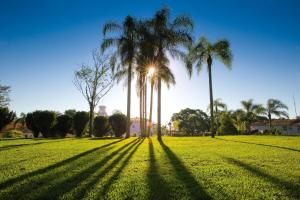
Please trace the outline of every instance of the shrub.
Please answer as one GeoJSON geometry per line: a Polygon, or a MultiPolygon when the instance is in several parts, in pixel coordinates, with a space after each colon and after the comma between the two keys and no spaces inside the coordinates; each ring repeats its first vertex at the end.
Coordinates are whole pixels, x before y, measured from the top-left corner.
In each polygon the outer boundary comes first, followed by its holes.
{"type": "Polygon", "coordinates": [[[48,111],[46,110],[44,111],[35,111],[32,113],[28,113],[26,117],[26,123],[27,127],[33,131],[34,135],[34,137],[38,137],[38,134],[41,133],[45,138],[54,136],[52,129],[55,123],[56,117],[56,113],[52,111],[48,111]]]}
{"type": "Polygon", "coordinates": [[[125,115],[119,112],[117,112],[115,113],[109,117],[109,122],[111,126],[113,132],[116,137],[119,137],[123,135],[126,131],[126,129],[127,119],[125,115]]]}
{"type": "Polygon", "coordinates": [[[0,107],[0,130],[10,123],[15,119],[16,115],[13,111],[8,111],[10,110],[6,107],[0,107]]]}
{"type": "Polygon", "coordinates": [[[110,127],[108,118],[103,116],[97,116],[96,118],[95,116],[94,123],[94,135],[97,137],[102,137],[107,134],[110,130],[110,127]]]}
{"type": "Polygon", "coordinates": [[[87,112],[83,111],[79,111],[78,113],[77,111],[73,118],[73,127],[75,131],[75,135],[78,137],[81,137],[84,133],[86,125],[89,120],[89,116],[87,112]]]}
{"type": "Polygon", "coordinates": [[[67,133],[69,133],[72,127],[72,123],[73,121],[71,117],[67,115],[61,115],[57,117],[56,123],[54,127],[54,132],[61,137],[65,137],[67,133]]]}

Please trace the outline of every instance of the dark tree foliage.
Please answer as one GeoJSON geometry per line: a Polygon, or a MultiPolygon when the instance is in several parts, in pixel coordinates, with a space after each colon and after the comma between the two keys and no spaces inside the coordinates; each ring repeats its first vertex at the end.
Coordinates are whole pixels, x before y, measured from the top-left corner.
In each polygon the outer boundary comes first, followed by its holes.
{"type": "Polygon", "coordinates": [[[126,128],[127,120],[126,115],[125,115],[121,113],[117,112],[115,113],[109,117],[109,122],[111,126],[113,132],[116,137],[120,137],[126,132],[126,128]]]}
{"type": "Polygon", "coordinates": [[[73,128],[75,132],[75,134],[77,137],[81,137],[84,133],[86,126],[87,122],[88,124],[89,118],[89,114],[87,112],[83,111],[80,111],[76,112],[76,113],[73,118],[73,128]]]}
{"type": "Polygon", "coordinates": [[[25,118],[27,128],[28,128],[32,131],[35,138],[37,138],[39,134],[40,130],[39,132],[39,128],[36,123],[34,119],[34,114],[32,113],[28,113],[26,116],[26,120],[25,118]]]}
{"type": "Polygon", "coordinates": [[[56,113],[52,111],[46,111],[48,110],[42,111],[38,111],[40,110],[29,113],[28,112],[26,119],[26,123],[27,127],[33,131],[34,135],[34,137],[38,137],[39,132],[40,133],[42,134],[44,138],[52,137],[55,136],[52,130],[54,129],[52,129],[55,124],[56,117],[56,113]]]}
{"type": "Polygon", "coordinates": [[[68,115],[61,115],[57,117],[56,123],[54,127],[54,131],[56,134],[57,135],[61,137],[65,137],[68,132],[69,134],[72,127],[73,119],[68,115]]]}
{"type": "Polygon", "coordinates": [[[13,111],[11,111],[6,107],[0,107],[0,130],[10,123],[15,119],[16,115],[13,111]]]}
{"type": "Polygon", "coordinates": [[[108,117],[102,116],[97,116],[96,118],[95,116],[94,123],[94,135],[97,137],[102,137],[106,135],[110,130],[110,126],[109,122],[108,117]]]}
{"type": "Polygon", "coordinates": [[[174,113],[171,119],[172,122],[176,121],[180,124],[178,125],[179,130],[184,132],[188,134],[189,135],[193,135],[197,134],[202,133],[209,130],[209,119],[206,113],[198,109],[193,109],[187,108],[182,110],[178,113],[174,113]]]}
{"type": "Polygon", "coordinates": [[[76,110],[74,109],[67,109],[69,110],[65,110],[64,115],[68,115],[69,117],[73,118],[76,113],[76,110]]]}

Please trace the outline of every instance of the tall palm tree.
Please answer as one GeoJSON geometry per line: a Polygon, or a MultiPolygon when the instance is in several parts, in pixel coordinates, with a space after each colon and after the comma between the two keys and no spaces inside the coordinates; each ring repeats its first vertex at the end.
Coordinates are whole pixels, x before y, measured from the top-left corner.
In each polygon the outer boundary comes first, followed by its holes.
{"type": "Polygon", "coordinates": [[[288,108],[284,103],[279,100],[273,99],[269,99],[267,102],[266,108],[266,112],[269,122],[269,126],[271,130],[272,126],[272,115],[275,115],[277,117],[282,117],[282,116],[287,118],[289,117],[287,112],[288,108]]]}
{"type": "MultiPolygon", "coordinates": [[[[170,19],[170,10],[167,8],[163,8],[156,12],[153,18],[150,23],[153,32],[154,40],[154,44],[156,49],[157,73],[157,84],[158,88],[157,103],[157,136],[160,141],[161,137],[161,98],[162,76],[166,71],[171,72],[168,65],[167,66],[164,63],[167,58],[167,53],[174,58],[178,58],[186,61],[186,53],[181,49],[189,47],[192,41],[191,34],[193,27],[193,23],[190,17],[184,16],[178,16],[173,20],[170,19]],[[165,65],[165,69],[163,66],[165,65]]],[[[191,69],[187,67],[189,74],[191,73],[191,69]]]]}
{"type": "Polygon", "coordinates": [[[127,79],[127,125],[126,138],[130,137],[131,111],[131,84],[133,69],[136,60],[136,56],[138,51],[138,39],[137,26],[137,22],[132,16],[127,16],[122,24],[111,22],[104,24],[103,31],[104,39],[102,43],[101,47],[103,51],[111,47],[115,47],[115,50],[112,56],[112,63],[116,63],[118,59],[122,65],[117,65],[113,64],[113,71],[117,71],[115,75],[118,80],[122,79],[126,77],[127,79]],[[112,34],[107,38],[108,33],[112,34]]]}
{"type": "Polygon", "coordinates": [[[217,41],[217,42],[213,44],[208,41],[205,37],[201,37],[198,42],[191,47],[188,58],[187,62],[188,68],[192,68],[192,64],[194,64],[194,62],[198,72],[199,73],[200,72],[204,63],[208,64],[207,65],[209,78],[209,83],[210,105],[211,131],[211,135],[213,138],[215,134],[214,119],[213,97],[212,74],[212,64],[214,59],[217,59],[221,61],[227,68],[231,69],[232,57],[232,53],[230,47],[230,43],[226,40],[225,39],[217,41]]]}
{"type": "Polygon", "coordinates": [[[264,114],[265,110],[262,105],[253,103],[253,99],[251,99],[247,100],[241,101],[242,106],[245,112],[246,128],[246,129],[248,133],[252,130],[250,130],[251,123],[255,122],[258,116],[264,114]]]}

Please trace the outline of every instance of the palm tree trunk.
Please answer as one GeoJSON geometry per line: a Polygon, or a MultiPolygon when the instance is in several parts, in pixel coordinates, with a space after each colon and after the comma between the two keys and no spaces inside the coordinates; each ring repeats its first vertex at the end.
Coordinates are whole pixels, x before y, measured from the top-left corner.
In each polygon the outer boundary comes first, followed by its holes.
{"type": "Polygon", "coordinates": [[[215,133],[214,122],[213,105],[213,96],[212,79],[212,74],[211,70],[212,60],[210,56],[207,60],[208,66],[209,81],[209,85],[210,99],[210,109],[211,125],[210,129],[211,133],[211,137],[214,138],[215,133]]]}
{"type": "Polygon", "coordinates": [[[140,121],[139,119],[140,127],[140,137],[142,134],[142,79],[140,79],[140,83],[139,94],[140,99],[139,97],[140,101],[140,121]]]}
{"type": "Polygon", "coordinates": [[[158,140],[161,140],[161,78],[159,74],[157,78],[158,84],[158,97],[157,101],[158,99],[157,105],[158,103],[157,108],[157,136],[158,140]]]}
{"type": "Polygon", "coordinates": [[[128,86],[127,101],[127,129],[125,138],[129,138],[130,137],[130,133],[131,117],[131,111],[130,113],[131,109],[131,74],[132,68],[131,64],[129,64],[128,69],[128,83],[127,88],[128,86]]]}
{"type": "Polygon", "coordinates": [[[144,127],[144,138],[147,134],[147,81],[145,76],[145,84],[144,93],[145,91],[144,98],[144,103],[145,101],[144,106],[144,124],[145,122],[144,127]]]}
{"type": "Polygon", "coordinates": [[[92,137],[93,135],[93,129],[94,115],[94,107],[91,103],[90,105],[89,118],[89,136],[92,137]]]}
{"type": "Polygon", "coordinates": [[[269,127],[271,131],[272,125],[272,118],[270,112],[268,115],[269,123],[269,127]]]}
{"type": "Polygon", "coordinates": [[[148,137],[150,136],[151,126],[149,125],[152,125],[152,114],[153,100],[153,91],[154,85],[151,81],[150,99],[150,104],[149,119],[148,133],[148,137]]]}

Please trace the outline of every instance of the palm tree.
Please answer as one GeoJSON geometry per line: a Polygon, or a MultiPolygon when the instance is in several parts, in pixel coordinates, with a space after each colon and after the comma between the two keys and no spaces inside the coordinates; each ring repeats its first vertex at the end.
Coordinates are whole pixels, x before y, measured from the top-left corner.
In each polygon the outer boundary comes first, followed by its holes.
{"type": "Polygon", "coordinates": [[[118,81],[126,77],[127,79],[127,125],[126,138],[130,137],[131,103],[131,84],[133,69],[135,63],[136,57],[138,50],[138,42],[137,23],[135,19],[131,16],[127,16],[124,21],[121,25],[117,23],[111,22],[105,24],[103,28],[103,33],[104,37],[105,37],[101,46],[103,51],[111,47],[115,47],[115,50],[112,56],[113,69],[114,73],[116,71],[115,77],[116,77],[118,81]],[[121,65],[117,65],[117,69],[116,66],[115,68],[117,59],[120,60],[121,65]],[[112,33],[112,36],[106,37],[108,33],[112,33]]]}
{"type": "MultiPolygon", "coordinates": [[[[167,55],[168,54],[174,58],[179,58],[186,61],[186,54],[182,51],[182,47],[187,48],[192,43],[191,33],[193,29],[193,23],[190,17],[184,16],[178,16],[173,20],[170,19],[170,12],[168,8],[163,8],[155,13],[154,17],[150,23],[154,38],[154,42],[156,55],[157,66],[157,84],[158,90],[157,101],[157,136],[160,141],[161,137],[161,90],[163,73],[169,72],[172,73],[165,61],[168,60],[167,55]]],[[[191,69],[187,67],[189,74],[191,73],[191,69]]]]}
{"type": "Polygon", "coordinates": [[[265,110],[262,105],[253,103],[253,99],[251,99],[247,100],[241,101],[241,103],[245,112],[246,128],[246,129],[249,134],[250,130],[250,127],[251,123],[255,122],[258,116],[259,115],[264,114],[265,110]]]}
{"type": "MultiPolygon", "coordinates": [[[[216,130],[218,130],[219,124],[219,111],[226,111],[227,109],[227,105],[225,103],[224,104],[220,98],[218,98],[213,101],[214,113],[216,125],[216,130]]],[[[210,105],[209,104],[208,110],[210,109],[210,105]]]]}
{"type": "Polygon", "coordinates": [[[287,118],[289,117],[287,112],[285,111],[288,110],[288,107],[283,103],[279,100],[273,99],[269,99],[267,102],[266,108],[266,112],[269,122],[269,126],[271,130],[272,126],[272,115],[275,115],[277,117],[282,117],[282,116],[287,118]]]}
{"type": "Polygon", "coordinates": [[[212,74],[212,67],[213,59],[217,59],[221,61],[227,68],[231,69],[232,57],[232,55],[230,47],[230,43],[226,40],[225,39],[217,41],[217,42],[213,44],[208,41],[205,37],[201,37],[197,43],[191,47],[187,61],[187,65],[189,69],[191,69],[194,62],[198,72],[199,73],[200,72],[204,63],[206,63],[207,64],[209,79],[210,106],[211,130],[211,135],[213,138],[215,134],[213,106],[213,97],[212,74]]]}

